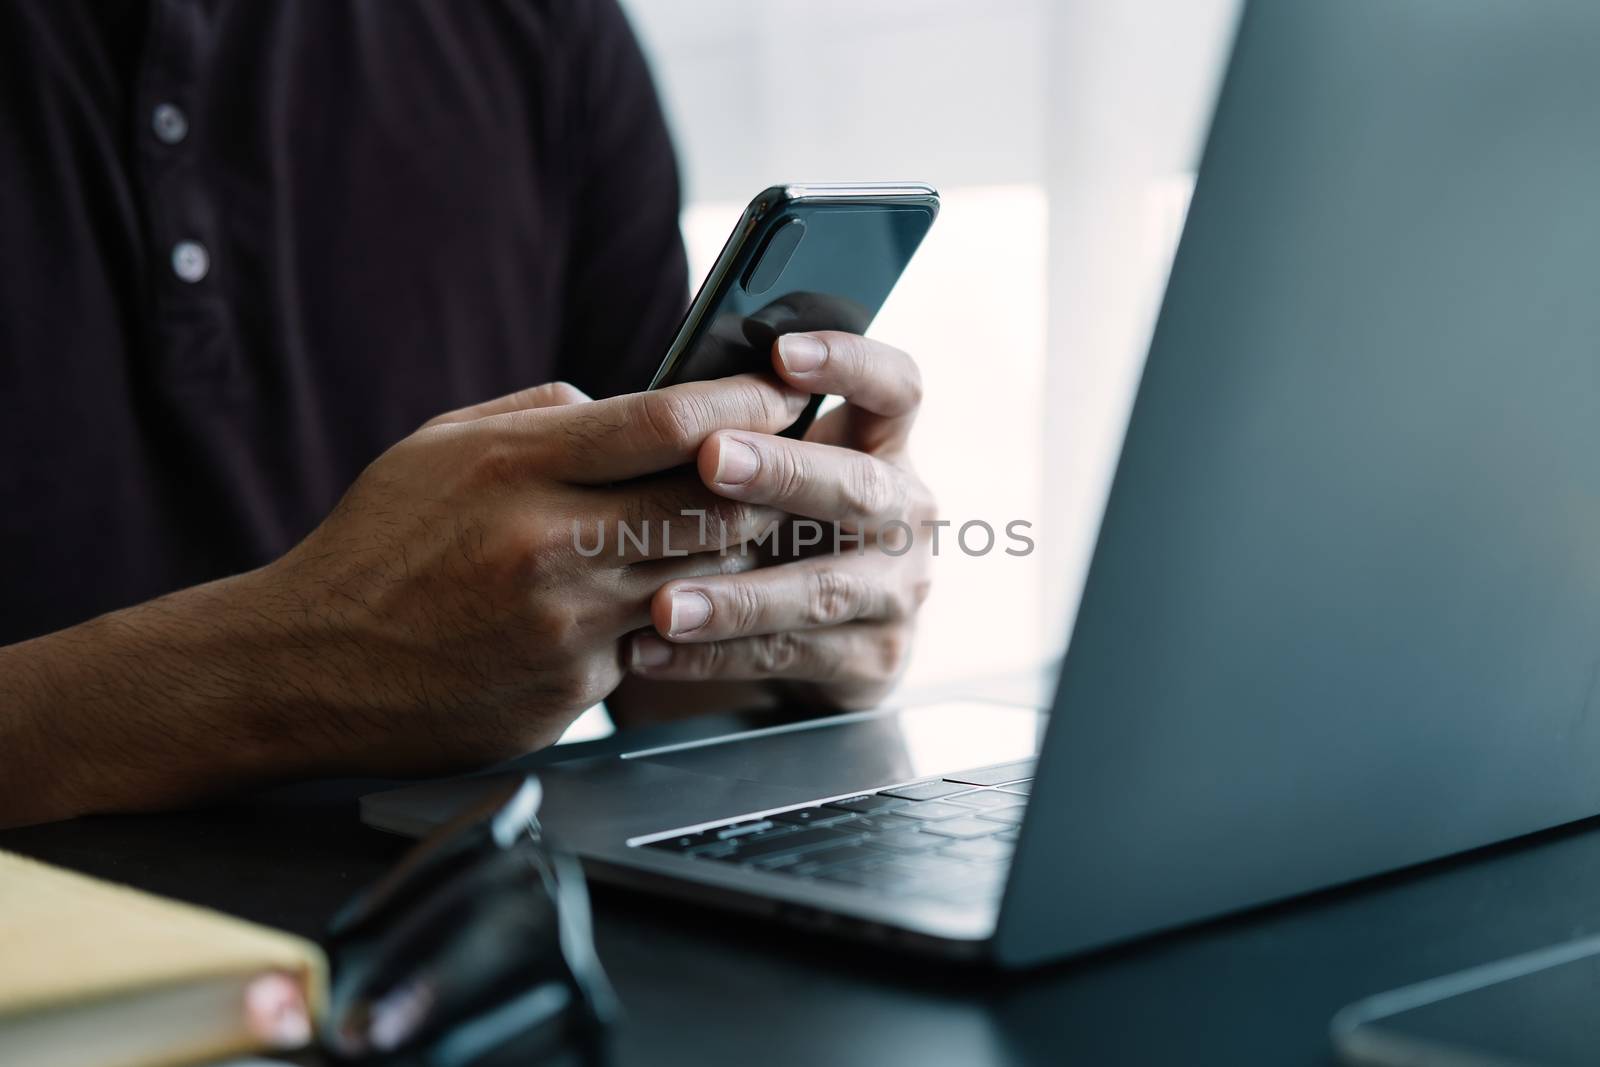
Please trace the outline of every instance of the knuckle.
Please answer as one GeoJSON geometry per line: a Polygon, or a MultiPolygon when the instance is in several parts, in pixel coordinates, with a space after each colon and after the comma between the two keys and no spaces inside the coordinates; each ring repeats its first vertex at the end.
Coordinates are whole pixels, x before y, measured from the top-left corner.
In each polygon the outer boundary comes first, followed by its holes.
{"type": "Polygon", "coordinates": [[[771,461],[766,470],[771,495],[778,503],[796,500],[803,492],[811,477],[808,463],[794,448],[781,447],[771,450],[769,457],[771,461]]]}
{"type": "Polygon", "coordinates": [[[867,363],[867,348],[869,343],[865,338],[858,334],[835,331],[828,331],[818,335],[827,347],[830,361],[837,361],[852,371],[858,370],[867,363]]]}
{"type": "Polygon", "coordinates": [[[906,662],[909,652],[910,641],[906,629],[896,626],[885,627],[877,640],[876,674],[877,680],[888,681],[898,677],[906,662]]]}
{"type": "Polygon", "coordinates": [[[728,584],[723,605],[726,612],[726,625],[732,633],[748,633],[757,629],[765,614],[765,604],[763,595],[748,582],[736,581],[728,584]]]}
{"type": "Polygon", "coordinates": [[[853,378],[875,377],[893,384],[893,402],[886,414],[907,415],[921,407],[924,395],[924,385],[920,368],[911,356],[897,348],[853,334],[831,333],[826,336],[831,360],[836,359],[853,378]]]}
{"type": "Polygon", "coordinates": [[[557,679],[553,687],[555,700],[557,704],[570,709],[577,708],[586,702],[586,689],[583,672],[573,669],[562,673],[557,679]]]}
{"type": "MultiPolygon", "coordinates": [[[[573,547],[573,524],[566,515],[542,514],[534,509],[522,510],[493,508],[485,509],[488,513],[487,523],[500,534],[512,548],[531,562],[539,565],[537,572],[542,575],[551,575],[566,562],[559,558],[561,549],[573,547]]],[[[596,523],[587,515],[578,520],[590,532],[596,523]]]]}
{"type": "Polygon", "coordinates": [[[637,532],[651,517],[652,508],[646,497],[642,495],[627,495],[620,501],[621,517],[620,522],[621,526],[637,532]]]}
{"type": "Polygon", "coordinates": [[[553,402],[561,405],[584,402],[590,398],[585,393],[574,385],[564,380],[558,380],[541,387],[553,402]]]}
{"type": "Polygon", "coordinates": [[[729,414],[757,425],[772,410],[776,392],[755,379],[748,377],[740,377],[727,381],[729,414]]]}
{"type": "Polygon", "coordinates": [[[725,647],[717,641],[698,645],[679,646],[674,652],[674,665],[681,663],[683,672],[690,678],[713,678],[722,673],[727,657],[725,647]]]}
{"type": "MultiPolygon", "coordinates": [[[[525,525],[511,524],[493,528],[484,523],[470,523],[458,527],[456,534],[458,548],[463,558],[480,570],[479,579],[500,584],[509,589],[536,589],[544,580],[552,561],[546,551],[541,529],[528,529],[525,525]]],[[[530,616],[536,625],[543,623],[542,604],[537,604],[530,616]]]]}
{"type": "Polygon", "coordinates": [[[609,449],[617,447],[619,442],[626,443],[626,434],[643,420],[642,409],[643,399],[634,399],[631,408],[587,406],[580,410],[565,412],[555,423],[550,446],[564,461],[576,464],[582,462],[598,448],[609,449]]]}
{"type": "Polygon", "coordinates": [[[686,450],[697,446],[699,421],[696,403],[691,394],[684,392],[674,393],[663,391],[642,394],[639,401],[641,419],[648,433],[662,443],[675,450],[686,450]]]}
{"type": "Polygon", "coordinates": [[[620,677],[620,668],[614,663],[604,662],[597,658],[590,658],[575,669],[570,679],[570,696],[574,704],[587,707],[604,699],[616,685],[620,677]]]}
{"type": "Polygon", "coordinates": [[[750,554],[742,552],[729,552],[725,551],[720,553],[717,562],[717,573],[723,575],[737,575],[745,573],[756,566],[756,561],[750,554]]]}
{"type": "Polygon", "coordinates": [[[721,428],[736,428],[759,432],[765,432],[781,428],[792,421],[784,395],[770,383],[755,375],[743,374],[719,380],[714,391],[707,394],[708,424],[721,428]]]}
{"type": "Polygon", "coordinates": [[[699,495],[691,488],[676,483],[662,484],[649,493],[639,494],[629,499],[624,508],[631,517],[640,522],[677,522],[690,518],[693,511],[705,509],[699,507],[699,495]]]}
{"type": "Polygon", "coordinates": [[[903,389],[906,406],[908,410],[914,410],[920,408],[924,398],[924,384],[919,365],[908,356],[904,361],[907,369],[903,389]]]}
{"type": "Polygon", "coordinates": [[[890,512],[893,498],[898,490],[897,479],[890,477],[885,466],[871,457],[861,456],[848,467],[841,488],[849,519],[859,523],[890,512]]]}
{"type": "Polygon", "coordinates": [[[553,597],[541,597],[530,612],[530,627],[536,639],[549,647],[567,649],[575,647],[580,643],[583,627],[577,612],[564,601],[553,597]]]}
{"type": "Polygon", "coordinates": [[[736,385],[736,411],[739,423],[755,430],[777,430],[787,426],[793,419],[784,394],[763,380],[751,378],[739,380],[736,385]]]}
{"type": "Polygon", "coordinates": [[[884,591],[882,599],[882,616],[891,623],[903,622],[914,617],[926,596],[927,581],[922,578],[913,578],[884,591]]]}
{"type": "Polygon", "coordinates": [[[503,486],[515,480],[520,472],[519,458],[516,451],[506,440],[492,439],[480,445],[471,468],[474,480],[478,485],[493,486],[503,486]]]}
{"type": "Polygon", "coordinates": [[[814,627],[832,626],[848,621],[856,616],[863,598],[859,583],[852,577],[832,568],[816,569],[809,577],[805,617],[807,623],[814,627]]]}
{"type": "Polygon", "coordinates": [[[780,632],[755,639],[752,650],[755,668],[760,674],[776,676],[792,673],[799,668],[804,654],[802,642],[794,633],[780,632]]]}
{"type": "Polygon", "coordinates": [[[757,534],[763,513],[756,507],[746,503],[718,498],[707,507],[708,538],[720,536],[726,545],[738,544],[757,534]]]}
{"type": "Polygon", "coordinates": [[[672,516],[684,527],[685,542],[702,542],[705,548],[717,547],[723,541],[732,542],[736,528],[732,525],[737,519],[737,510],[726,505],[723,498],[712,497],[708,499],[704,494],[688,490],[672,516]]]}

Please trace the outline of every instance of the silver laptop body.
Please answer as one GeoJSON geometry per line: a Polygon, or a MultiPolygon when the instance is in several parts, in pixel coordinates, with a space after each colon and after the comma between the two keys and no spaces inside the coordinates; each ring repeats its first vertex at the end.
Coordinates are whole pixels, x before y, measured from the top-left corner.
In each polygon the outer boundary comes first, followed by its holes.
{"type": "MultiPolygon", "coordinates": [[[[1509,838],[1600,812],[1600,29],[1600,7],[1587,0],[1258,0],[1244,14],[1051,712],[973,703],[883,711],[558,764],[543,770],[546,826],[583,855],[594,877],[901,946],[1014,966],[1032,964],[1509,838]],[[963,879],[917,878],[952,859],[972,872],[963,879]],[[876,839],[923,845],[922,852],[874,847],[876,839]]],[[[439,823],[482,786],[457,780],[366,798],[363,817],[379,827],[415,834],[439,823]]]]}

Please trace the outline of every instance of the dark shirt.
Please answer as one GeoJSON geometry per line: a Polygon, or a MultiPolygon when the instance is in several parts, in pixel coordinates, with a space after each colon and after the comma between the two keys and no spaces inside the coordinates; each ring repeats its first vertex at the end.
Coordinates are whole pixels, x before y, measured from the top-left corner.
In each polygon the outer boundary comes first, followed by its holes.
{"type": "Polygon", "coordinates": [[[615,0],[300,0],[10,0],[0,4],[0,645],[38,634],[187,585],[257,566],[286,551],[321,519],[368,462],[433,414],[561,377],[597,396],[641,388],[682,312],[686,293],[674,158],[646,65],[615,0]]]}

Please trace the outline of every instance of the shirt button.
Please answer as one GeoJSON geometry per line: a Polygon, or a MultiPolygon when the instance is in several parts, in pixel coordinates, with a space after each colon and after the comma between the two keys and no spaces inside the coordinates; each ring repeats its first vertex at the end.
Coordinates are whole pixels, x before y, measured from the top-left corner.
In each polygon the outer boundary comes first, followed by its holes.
{"type": "Polygon", "coordinates": [[[186,137],[188,130],[188,121],[183,111],[175,105],[168,103],[162,103],[154,108],[151,121],[155,136],[162,142],[169,145],[177,144],[186,137]]]}
{"type": "Polygon", "coordinates": [[[204,245],[194,241],[181,241],[173,247],[171,255],[172,268],[177,277],[186,282],[197,283],[206,277],[209,269],[209,255],[204,245]]]}

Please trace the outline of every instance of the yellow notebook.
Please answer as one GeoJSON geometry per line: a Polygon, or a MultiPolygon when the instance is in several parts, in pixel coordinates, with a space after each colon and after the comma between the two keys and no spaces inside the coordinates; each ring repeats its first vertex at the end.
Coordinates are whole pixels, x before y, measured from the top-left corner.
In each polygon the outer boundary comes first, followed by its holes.
{"type": "MultiPolygon", "coordinates": [[[[84,876],[0,850],[0,1065],[7,1067],[174,1067],[274,1047],[246,1018],[246,997],[257,998],[257,1019],[262,991],[295,992],[272,975],[288,976],[316,1017],[324,997],[326,965],[319,948],[310,942],[211,911],[84,876]]],[[[277,1037],[293,1040],[293,1025],[277,1037]]]]}

